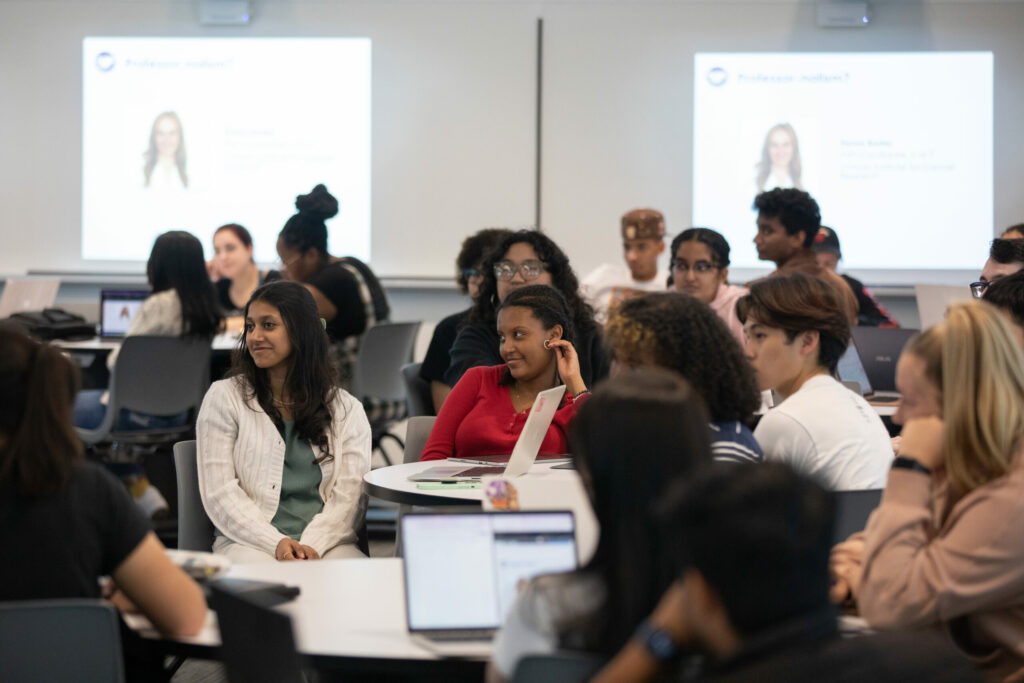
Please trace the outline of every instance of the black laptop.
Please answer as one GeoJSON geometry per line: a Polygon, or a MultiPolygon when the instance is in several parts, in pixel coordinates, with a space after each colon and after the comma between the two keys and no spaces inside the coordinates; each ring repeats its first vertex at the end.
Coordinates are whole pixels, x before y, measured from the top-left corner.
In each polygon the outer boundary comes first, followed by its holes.
{"type": "Polygon", "coordinates": [[[865,372],[875,393],[896,391],[895,375],[897,362],[904,345],[919,331],[914,329],[869,327],[852,327],[853,341],[865,372]]]}

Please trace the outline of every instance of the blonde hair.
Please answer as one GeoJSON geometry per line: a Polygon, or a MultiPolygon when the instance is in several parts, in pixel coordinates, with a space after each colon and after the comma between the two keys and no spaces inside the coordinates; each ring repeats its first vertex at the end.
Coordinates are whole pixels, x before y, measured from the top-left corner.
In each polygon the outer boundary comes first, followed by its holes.
{"type": "Polygon", "coordinates": [[[955,304],[949,308],[945,320],[912,339],[904,351],[924,360],[926,377],[939,389],[946,428],[944,460],[947,476],[954,491],[962,495],[1008,473],[1011,468],[1024,431],[1024,352],[1018,344],[1004,315],[993,306],[980,301],[955,304]]]}

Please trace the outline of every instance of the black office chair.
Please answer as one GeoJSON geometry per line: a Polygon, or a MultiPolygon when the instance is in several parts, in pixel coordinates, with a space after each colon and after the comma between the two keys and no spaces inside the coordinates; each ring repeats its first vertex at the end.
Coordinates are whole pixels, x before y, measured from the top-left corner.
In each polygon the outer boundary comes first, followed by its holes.
{"type": "Polygon", "coordinates": [[[430,383],[419,375],[423,363],[409,363],[401,367],[403,379],[405,383],[409,417],[428,416],[435,416],[435,412],[430,383]]]}
{"type": "Polygon", "coordinates": [[[47,600],[0,603],[0,681],[10,682],[61,683],[68,681],[84,683],[122,683],[125,679],[120,632],[120,622],[115,608],[108,603],[98,600],[79,599],[75,600],[47,600]]]}
{"type": "Polygon", "coordinates": [[[212,609],[216,612],[222,645],[221,653],[230,683],[305,683],[304,670],[309,666],[297,652],[290,616],[263,606],[213,583],[210,587],[212,609]]]}
{"type": "Polygon", "coordinates": [[[575,683],[589,680],[603,665],[603,660],[596,656],[583,653],[563,652],[549,655],[531,655],[523,657],[519,662],[511,679],[512,683],[575,683]]]}

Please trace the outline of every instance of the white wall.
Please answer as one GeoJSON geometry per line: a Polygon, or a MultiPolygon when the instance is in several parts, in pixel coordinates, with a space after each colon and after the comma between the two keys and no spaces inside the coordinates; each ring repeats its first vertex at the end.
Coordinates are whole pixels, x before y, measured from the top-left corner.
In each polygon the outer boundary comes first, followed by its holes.
{"type": "MultiPolygon", "coordinates": [[[[1024,108],[1024,2],[874,2],[874,23],[866,30],[817,29],[814,3],[778,2],[395,2],[257,1],[250,28],[200,28],[193,3],[179,0],[0,0],[0,275],[35,269],[124,271],[125,264],[80,262],[81,38],[90,35],[219,36],[369,36],[373,41],[374,76],[373,127],[373,266],[384,276],[449,276],[459,240],[482,225],[527,225],[533,218],[535,20],[545,18],[543,222],[583,274],[600,262],[619,258],[618,215],[636,205],[661,207],[673,233],[689,225],[692,179],[692,57],[698,51],[846,50],[992,50],[995,55],[995,229],[1024,219],[1024,196],[1017,189],[1024,172],[1024,128],[1018,124],[1024,108]]],[[[888,281],[883,275],[861,273],[870,282],[888,281]]],[[[971,197],[937,197],[935,201],[972,201],[971,197]]],[[[908,226],[927,239],[929,226],[908,226]]],[[[958,272],[947,279],[960,282],[970,275],[958,272]]],[[[281,188],[290,196],[309,188],[281,188]]]]}

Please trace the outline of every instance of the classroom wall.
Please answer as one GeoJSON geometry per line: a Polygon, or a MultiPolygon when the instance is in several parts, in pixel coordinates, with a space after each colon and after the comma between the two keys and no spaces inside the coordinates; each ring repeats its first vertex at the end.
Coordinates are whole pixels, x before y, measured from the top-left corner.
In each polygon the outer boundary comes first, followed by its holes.
{"type": "MultiPolygon", "coordinates": [[[[535,19],[544,17],[545,49],[542,185],[542,223],[569,254],[580,273],[620,256],[617,217],[633,205],[654,205],[665,211],[670,233],[688,226],[691,209],[692,57],[695,51],[845,50],[992,50],[995,54],[995,229],[1024,219],[1024,196],[1015,189],[1024,172],[1024,129],[1017,124],[1024,107],[1024,2],[873,2],[873,24],[867,29],[817,29],[814,2],[643,2],[497,2],[255,0],[252,26],[241,28],[199,27],[193,2],[186,0],[0,0],[0,240],[0,275],[36,270],[142,272],[142,264],[80,262],[81,142],[81,38],[90,35],[217,36],[369,36],[373,41],[373,266],[382,276],[448,278],[458,243],[465,234],[485,225],[529,225],[534,216],[535,19]]],[[[891,274],[855,272],[869,283],[892,282],[891,274]]],[[[966,283],[974,274],[961,272],[943,275],[948,282],[966,283]]],[[[309,188],[281,188],[288,197],[309,188]]],[[[935,201],[972,201],[966,197],[941,197],[935,201]]],[[[754,271],[733,273],[736,280],[754,276],[754,271]]]]}

